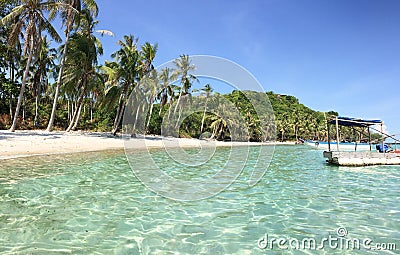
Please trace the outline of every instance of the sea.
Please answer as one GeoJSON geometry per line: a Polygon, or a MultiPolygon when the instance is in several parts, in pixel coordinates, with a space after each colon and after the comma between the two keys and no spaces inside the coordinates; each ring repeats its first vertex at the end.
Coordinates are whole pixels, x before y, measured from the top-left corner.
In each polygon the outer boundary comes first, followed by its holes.
{"type": "Polygon", "coordinates": [[[268,145],[268,154],[260,153],[260,146],[238,147],[234,153],[231,148],[215,148],[207,153],[204,161],[196,158],[200,152],[198,148],[174,150],[109,151],[39,156],[4,160],[0,161],[0,254],[239,254],[400,254],[400,166],[339,167],[327,164],[322,155],[322,151],[302,145],[268,145]],[[235,153],[246,155],[245,160],[237,158],[235,153]]]}

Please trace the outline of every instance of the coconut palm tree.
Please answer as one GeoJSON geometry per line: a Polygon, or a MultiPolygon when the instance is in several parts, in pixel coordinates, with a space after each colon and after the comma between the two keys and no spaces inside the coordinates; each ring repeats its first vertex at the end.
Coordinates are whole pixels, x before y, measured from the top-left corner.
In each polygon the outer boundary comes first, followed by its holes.
{"type": "MultiPolygon", "coordinates": [[[[128,97],[137,86],[140,80],[147,75],[154,69],[152,64],[157,50],[157,44],[153,45],[147,42],[139,48],[138,45],[138,39],[131,35],[125,35],[123,40],[121,40],[117,43],[122,47],[111,55],[115,60],[115,62],[107,62],[105,66],[102,67],[102,71],[109,76],[106,85],[106,95],[105,99],[108,106],[115,105],[118,97],[117,111],[112,130],[113,135],[116,135],[122,119],[128,101],[128,97]]],[[[156,95],[154,90],[149,95],[149,101],[152,106],[156,95]]],[[[148,89],[145,89],[144,93],[148,93],[148,89]]],[[[135,111],[140,112],[139,108],[135,111]]]]}
{"type": "Polygon", "coordinates": [[[102,45],[98,38],[94,34],[97,30],[93,29],[98,22],[95,20],[90,11],[85,9],[82,12],[80,19],[80,27],[77,32],[72,35],[67,50],[66,62],[70,67],[65,74],[65,82],[71,85],[77,85],[76,87],[79,91],[77,106],[72,116],[72,120],[69,125],[66,131],[74,130],[76,128],[80,118],[80,113],[84,97],[90,90],[90,86],[94,86],[100,82],[102,77],[97,71],[97,67],[96,67],[98,55],[103,55],[103,50],[102,45]]]}
{"type": "Polygon", "coordinates": [[[141,82],[144,79],[148,80],[147,88],[146,91],[148,102],[150,106],[149,115],[147,122],[145,126],[145,131],[147,132],[150,122],[158,90],[159,90],[160,84],[157,71],[154,68],[153,64],[152,64],[156,54],[158,48],[158,44],[151,45],[148,41],[141,46],[140,55],[141,69],[138,77],[141,82]]]}
{"type": "Polygon", "coordinates": [[[63,8],[61,15],[65,28],[65,41],[62,53],[59,71],[56,85],[51,114],[46,131],[50,132],[52,129],[55,117],[60,88],[62,80],[63,70],[64,72],[65,60],[66,56],[71,32],[72,31],[74,22],[76,21],[79,14],[82,10],[82,4],[84,5],[85,9],[90,11],[94,17],[97,17],[98,11],[98,6],[94,0],[66,0],[62,1],[67,5],[67,8],[63,8]]]}
{"type": "Polygon", "coordinates": [[[138,49],[138,40],[132,35],[124,36],[124,40],[117,41],[121,48],[111,55],[115,60],[115,62],[107,62],[101,69],[109,77],[106,83],[105,102],[110,106],[115,104],[117,98],[118,98],[117,111],[112,130],[112,132],[115,136],[122,119],[122,118],[129,95],[135,86],[138,77],[141,70],[140,55],[138,49]]]}
{"type": "Polygon", "coordinates": [[[10,131],[14,132],[17,125],[18,117],[24,95],[26,84],[28,78],[29,70],[36,49],[40,43],[42,31],[46,31],[56,42],[61,42],[61,38],[49,21],[44,15],[43,13],[52,9],[57,9],[58,5],[53,1],[49,1],[43,2],[39,0],[20,0],[19,5],[13,9],[10,13],[0,20],[0,25],[2,26],[12,24],[12,29],[9,38],[9,44],[14,46],[23,30],[24,43],[23,54],[27,59],[22,78],[22,82],[17,104],[12,124],[10,131]]]}
{"type": "Polygon", "coordinates": [[[141,47],[140,53],[141,61],[141,69],[140,76],[143,77],[149,73],[150,71],[154,69],[153,62],[154,59],[158,49],[158,44],[155,44],[153,45],[148,42],[145,42],[141,47]]]}
{"type": "Polygon", "coordinates": [[[179,113],[175,128],[177,128],[179,124],[180,119],[183,107],[183,105],[181,105],[181,101],[183,97],[190,97],[190,90],[194,81],[198,79],[195,76],[190,73],[195,70],[195,66],[192,64],[190,59],[188,55],[180,55],[180,57],[174,61],[174,63],[177,69],[175,71],[175,75],[179,77],[180,77],[180,82],[181,86],[176,104],[174,111],[174,118],[175,116],[179,106],[180,110],[179,113]]]}
{"type": "Polygon", "coordinates": [[[57,52],[55,48],[50,48],[50,41],[47,40],[47,37],[43,37],[35,59],[33,74],[33,89],[35,96],[35,112],[34,125],[37,129],[39,122],[39,114],[38,110],[39,110],[40,97],[43,91],[45,91],[45,87],[48,83],[48,75],[55,67],[55,60],[57,56],[57,52]]]}
{"type": "MultiPolygon", "coordinates": [[[[174,94],[173,85],[170,83],[173,82],[175,78],[173,74],[173,69],[172,69],[168,67],[164,67],[166,68],[162,69],[160,74],[159,75],[160,80],[162,84],[162,88],[159,92],[156,99],[160,101],[160,106],[159,115],[161,115],[162,110],[165,105],[169,102],[171,103],[174,94]]],[[[170,111],[170,106],[169,109],[170,111]]]]}
{"type": "Polygon", "coordinates": [[[157,71],[154,69],[149,72],[149,74],[142,78],[141,83],[146,85],[146,89],[145,93],[147,100],[148,98],[148,103],[150,106],[147,122],[145,126],[145,130],[147,133],[149,127],[153,110],[155,101],[157,97],[158,92],[160,88],[160,82],[157,71]]]}
{"type": "Polygon", "coordinates": [[[218,140],[223,140],[224,138],[224,133],[226,132],[228,125],[227,121],[223,117],[215,115],[214,115],[212,119],[212,122],[210,126],[213,130],[211,138],[215,138],[218,140]]]}
{"type": "MultiPolygon", "coordinates": [[[[13,120],[13,98],[18,96],[19,89],[16,80],[16,74],[19,68],[19,65],[22,53],[21,46],[18,40],[15,46],[8,44],[8,38],[11,31],[12,26],[0,26],[0,75],[2,79],[3,89],[8,95],[9,107],[10,119],[13,120]],[[9,78],[6,78],[8,72],[9,78]]],[[[12,0],[4,0],[0,2],[0,20],[4,17],[17,5],[16,1],[12,0]]]]}
{"type": "Polygon", "coordinates": [[[208,100],[210,96],[213,91],[210,84],[206,84],[201,90],[204,92],[206,99],[204,109],[201,125],[200,132],[201,135],[203,132],[204,123],[206,115],[208,100]]]}

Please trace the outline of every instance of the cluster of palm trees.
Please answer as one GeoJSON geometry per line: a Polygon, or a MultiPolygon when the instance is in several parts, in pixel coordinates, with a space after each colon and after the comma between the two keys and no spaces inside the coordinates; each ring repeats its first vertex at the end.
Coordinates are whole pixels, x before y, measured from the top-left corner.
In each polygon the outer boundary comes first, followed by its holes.
{"type": "MultiPolygon", "coordinates": [[[[21,85],[15,111],[11,110],[13,101],[13,93],[9,93],[10,103],[11,131],[15,131],[17,124],[21,122],[21,107],[22,109],[22,119],[25,119],[25,103],[35,97],[34,127],[39,127],[39,119],[48,120],[46,130],[51,132],[55,123],[64,127],[68,131],[76,129],[83,114],[90,115],[90,122],[94,121],[94,115],[114,111],[108,118],[113,118],[111,130],[114,135],[119,130],[130,95],[136,88],[146,95],[146,100],[150,106],[150,117],[153,113],[154,105],[157,104],[159,116],[165,108],[169,116],[177,117],[177,126],[187,103],[191,100],[191,87],[196,78],[191,73],[195,68],[188,55],[181,55],[174,63],[176,68],[165,68],[158,73],[152,65],[159,46],[146,42],[141,46],[133,35],[126,36],[119,41],[120,49],[112,54],[113,61],[106,61],[104,65],[98,65],[98,57],[103,54],[103,47],[97,35],[112,35],[111,31],[95,29],[97,22],[98,6],[94,0],[24,0],[18,1],[8,0],[11,8],[0,21],[0,25],[7,33],[7,52],[16,52],[19,57],[8,60],[7,65],[11,69],[8,73],[12,80],[21,85]],[[51,23],[57,15],[62,19],[65,37],[64,42],[51,23]],[[51,48],[51,40],[62,43],[58,50],[51,48]]],[[[149,128],[151,118],[146,119],[146,129],[149,128]]],[[[209,95],[212,90],[208,84],[205,90],[209,95]]],[[[205,113],[204,112],[201,130],[204,126],[205,113]]]]}
{"type": "MultiPolygon", "coordinates": [[[[97,23],[96,18],[98,11],[97,4],[92,0],[70,0],[58,1],[22,0],[10,2],[15,7],[1,19],[0,24],[8,29],[8,51],[20,52],[20,59],[13,59],[14,68],[18,70],[19,65],[23,71],[18,99],[10,131],[15,131],[17,124],[27,85],[32,88],[36,97],[35,126],[38,126],[38,109],[43,87],[48,86],[49,78],[52,74],[56,81],[53,106],[46,130],[51,131],[54,122],[61,84],[64,84],[65,91],[81,91],[76,109],[81,109],[82,94],[87,92],[86,88],[96,80],[96,68],[98,54],[102,54],[101,42],[94,36],[94,27],[97,23]],[[61,17],[65,28],[65,40],[61,52],[61,59],[59,65],[54,62],[57,57],[55,49],[51,49],[47,36],[56,42],[61,43],[62,39],[51,23],[58,13],[61,17]],[[64,66],[68,66],[67,71],[64,66]]],[[[79,111],[75,110],[69,129],[75,126],[79,119],[79,111]]],[[[100,31],[106,34],[107,31],[100,31]]]]}
{"type": "Polygon", "coordinates": [[[128,97],[141,80],[155,72],[154,68],[152,64],[158,48],[157,44],[153,45],[147,42],[140,46],[138,44],[138,39],[135,39],[133,35],[128,36],[124,36],[124,40],[118,42],[121,48],[119,50],[112,54],[114,61],[108,61],[100,68],[107,76],[104,105],[109,109],[116,106],[117,111],[112,128],[112,133],[115,135],[121,124],[122,118],[128,101],[128,97]]]}
{"type": "MultiPolygon", "coordinates": [[[[157,50],[157,45],[153,45],[146,43],[139,47],[133,36],[125,36],[123,41],[118,41],[122,48],[113,54],[115,61],[106,63],[101,69],[108,77],[106,84],[106,88],[104,104],[106,104],[108,109],[116,108],[117,110],[113,124],[112,131],[114,135],[121,126],[121,120],[129,105],[127,125],[131,124],[131,133],[147,133],[151,130],[160,130],[164,127],[164,135],[179,136],[179,131],[174,133],[181,127],[182,117],[189,111],[193,104],[192,94],[196,91],[192,91],[193,83],[198,80],[192,73],[195,68],[188,55],[182,55],[173,61],[173,66],[167,66],[158,71],[151,65],[157,50]],[[151,121],[157,118],[157,121],[151,121]],[[157,111],[153,110],[157,107],[157,111]]],[[[207,99],[213,90],[210,85],[206,84],[203,90],[207,92],[207,99]]],[[[206,109],[205,105],[203,116],[203,126],[204,122],[206,109]]]]}

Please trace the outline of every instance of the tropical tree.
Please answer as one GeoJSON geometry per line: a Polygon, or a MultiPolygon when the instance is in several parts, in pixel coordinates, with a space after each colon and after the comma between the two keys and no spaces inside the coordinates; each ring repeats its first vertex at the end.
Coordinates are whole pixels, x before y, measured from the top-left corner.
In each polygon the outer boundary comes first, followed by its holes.
{"type": "MultiPolygon", "coordinates": [[[[0,87],[1,85],[0,91],[2,95],[1,99],[5,107],[8,100],[8,106],[10,119],[14,118],[13,117],[13,98],[18,96],[18,94],[20,87],[16,80],[16,73],[20,67],[18,65],[20,61],[22,52],[20,45],[17,40],[16,45],[12,46],[8,43],[8,38],[11,31],[11,26],[0,26],[0,87]]],[[[4,0],[0,2],[0,20],[4,17],[17,5],[16,1],[10,0],[4,0]]]]}
{"type": "MultiPolygon", "coordinates": [[[[91,12],[92,16],[97,17],[98,11],[98,6],[94,0],[63,0],[67,7],[62,9],[61,15],[63,23],[65,27],[65,41],[63,49],[60,63],[59,70],[54,96],[52,109],[48,124],[46,131],[50,132],[52,129],[56,113],[57,103],[59,96],[60,87],[62,82],[62,76],[64,71],[65,63],[66,56],[71,32],[73,28],[73,25],[82,10],[82,5],[84,6],[85,10],[89,10],[91,12]]],[[[55,14],[53,11],[53,15],[55,14]]]]}
{"type": "MultiPolygon", "coordinates": [[[[180,78],[180,83],[181,87],[180,88],[179,93],[174,111],[174,119],[179,106],[179,112],[178,119],[177,119],[175,128],[177,128],[179,124],[183,106],[181,103],[182,98],[188,99],[187,98],[191,96],[190,90],[194,81],[198,79],[195,76],[190,73],[195,70],[195,66],[192,64],[190,59],[188,55],[179,55],[181,56],[177,59],[173,61],[177,69],[175,71],[175,75],[180,78]]],[[[184,103],[186,103],[186,99],[185,101],[184,103]]]]}
{"type": "Polygon", "coordinates": [[[153,45],[148,42],[145,42],[141,47],[140,53],[141,67],[140,77],[139,78],[143,77],[149,73],[154,69],[153,62],[154,59],[156,55],[158,49],[158,45],[157,43],[153,45]]]}
{"type": "MultiPolygon", "coordinates": [[[[109,77],[106,84],[106,90],[105,105],[111,106],[117,104],[117,111],[112,130],[113,135],[116,135],[122,120],[123,115],[128,101],[128,97],[137,86],[139,81],[154,69],[152,64],[157,50],[157,44],[153,45],[147,42],[139,48],[138,43],[138,39],[131,35],[125,35],[123,40],[121,40],[117,43],[122,47],[111,55],[116,60],[113,62],[106,62],[105,66],[102,67],[103,72],[109,77]]],[[[154,90],[149,94],[151,97],[150,103],[153,104],[156,95],[154,90]]],[[[139,106],[135,111],[140,112],[139,106]]],[[[146,89],[145,94],[149,91],[146,89]]]]}
{"type": "Polygon", "coordinates": [[[213,91],[210,84],[206,84],[201,90],[204,92],[206,99],[204,109],[203,115],[201,123],[200,134],[204,133],[203,132],[204,123],[206,116],[208,100],[210,96],[213,91]]]}
{"type": "Polygon", "coordinates": [[[16,128],[20,109],[24,94],[29,71],[35,51],[41,43],[41,37],[42,31],[46,31],[56,42],[61,42],[61,38],[49,21],[44,15],[45,12],[58,7],[54,1],[43,2],[39,0],[20,0],[20,5],[14,8],[8,15],[1,19],[0,24],[2,26],[12,24],[12,29],[8,41],[10,45],[15,45],[22,32],[23,32],[24,43],[23,54],[27,59],[24,72],[23,74],[21,87],[15,112],[12,125],[10,131],[14,132],[16,128]]]}
{"type": "Polygon", "coordinates": [[[101,83],[101,76],[97,71],[97,67],[98,55],[103,55],[103,50],[102,45],[98,38],[93,34],[97,31],[94,28],[98,22],[94,18],[89,10],[86,9],[82,11],[80,21],[80,28],[71,37],[67,51],[66,62],[70,68],[65,72],[65,82],[70,85],[75,86],[79,93],[77,104],[70,123],[66,131],[75,130],[79,121],[82,107],[82,103],[85,95],[91,90],[91,86],[95,86],[101,83]]]}
{"type": "Polygon", "coordinates": [[[146,133],[148,130],[149,126],[154,107],[154,105],[160,86],[160,82],[157,71],[153,68],[146,76],[142,78],[141,83],[145,85],[146,89],[145,93],[147,100],[148,98],[148,103],[150,106],[150,108],[147,120],[145,127],[146,133]]]}
{"type": "Polygon", "coordinates": [[[39,122],[39,107],[41,94],[45,91],[46,87],[48,84],[48,77],[51,72],[55,67],[55,60],[57,56],[57,52],[55,48],[50,48],[50,41],[47,40],[47,37],[42,37],[41,44],[36,57],[35,56],[35,60],[32,77],[33,77],[32,85],[35,98],[35,110],[34,127],[38,128],[39,122]]]}
{"type": "Polygon", "coordinates": [[[174,80],[175,78],[173,74],[173,69],[169,68],[170,67],[166,67],[161,70],[161,71],[159,75],[159,78],[162,84],[162,87],[157,96],[157,100],[159,100],[160,104],[159,116],[160,115],[164,106],[168,103],[169,103],[169,112],[170,114],[171,104],[172,100],[174,96],[174,88],[172,84],[171,84],[174,80]]]}
{"type": "Polygon", "coordinates": [[[108,62],[100,69],[109,76],[106,84],[105,101],[108,106],[113,106],[115,103],[118,97],[117,110],[113,125],[112,132],[115,136],[122,119],[123,113],[125,109],[129,94],[130,94],[136,84],[137,78],[139,76],[140,68],[140,56],[138,50],[138,40],[132,35],[124,36],[124,40],[119,40],[118,43],[121,48],[110,56],[115,59],[115,62],[108,62]]]}
{"type": "Polygon", "coordinates": [[[160,85],[160,83],[157,71],[154,68],[153,64],[152,64],[156,54],[158,48],[158,44],[151,45],[148,41],[141,46],[140,54],[141,68],[140,76],[138,77],[142,83],[143,79],[147,80],[148,84],[145,84],[146,86],[147,101],[150,106],[147,122],[145,126],[145,131],[147,132],[150,122],[156,98],[160,85]]]}
{"type": "Polygon", "coordinates": [[[212,129],[213,130],[211,138],[215,138],[218,140],[223,140],[225,136],[226,131],[227,133],[228,124],[226,119],[222,117],[217,115],[213,115],[212,120],[212,122],[210,126],[212,129]]]}

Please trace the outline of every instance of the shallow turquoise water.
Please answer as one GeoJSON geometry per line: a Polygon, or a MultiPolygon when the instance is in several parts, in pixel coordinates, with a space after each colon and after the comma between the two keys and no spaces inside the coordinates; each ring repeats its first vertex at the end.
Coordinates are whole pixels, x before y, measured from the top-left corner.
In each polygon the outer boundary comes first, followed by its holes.
{"type": "MultiPolygon", "coordinates": [[[[321,151],[310,149],[304,146],[277,146],[273,160],[262,180],[254,188],[248,185],[249,171],[245,170],[230,187],[216,196],[195,202],[178,202],[159,196],[146,188],[134,175],[122,151],[100,152],[69,155],[37,157],[2,161],[0,168],[0,254],[293,254],[376,254],[378,251],[337,249],[331,247],[315,250],[269,247],[263,250],[258,247],[258,240],[267,234],[269,238],[279,238],[294,239],[313,238],[318,241],[331,235],[337,237],[336,230],[344,226],[348,232],[347,238],[369,238],[376,242],[396,243],[397,251],[386,251],[382,254],[398,254],[400,249],[400,166],[359,167],[355,168],[329,166],[325,164],[321,151]]],[[[153,151],[153,157],[164,164],[170,174],[177,178],[200,178],[199,168],[185,167],[181,169],[177,164],[167,164],[165,152],[153,151]]],[[[207,168],[200,170],[209,175],[216,171],[225,153],[229,153],[229,149],[223,148],[217,150],[215,162],[216,169],[207,168]]],[[[140,153],[137,154],[137,164],[143,164],[140,153]]]]}

